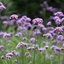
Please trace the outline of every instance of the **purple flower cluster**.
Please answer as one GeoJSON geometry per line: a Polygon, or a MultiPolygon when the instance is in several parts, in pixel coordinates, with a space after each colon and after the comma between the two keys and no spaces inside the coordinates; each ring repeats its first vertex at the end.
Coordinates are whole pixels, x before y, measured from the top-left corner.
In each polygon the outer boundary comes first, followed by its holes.
{"type": "Polygon", "coordinates": [[[21,42],[19,42],[16,47],[17,48],[24,47],[22,46],[27,46],[27,43],[21,42]]]}
{"type": "Polygon", "coordinates": [[[30,41],[32,43],[36,42],[36,39],[35,38],[31,38],[30,41]]]}
{"type": "Polygon", "coordinates": [[[7,8],[2,4],[4,3],[0,2],[0,10],[5,10],[7,8]]]}
{"type": "Polygon", "coordinates": [[[57,11],[58,9],[48,5],[47,1],[45,1],[39,5],[44,9],[42,10],[43,12],[47,10],[48,11],[52,12],[53,13],[57,11]]]}
{"type": "Polygon", "coordinates": [[[53,39],[53,36],[49,33],[45,34],[43,34],[43,36],[48,38],[53,39]]]}
{"type": "Polygon", "coordinates": [[[38,25],[38,24],[42,24],[43,23],[43,19],[39,18],[36,18],[32,20],[33,24],[38,25]]]}
{"type": "Polygon", "coordinates": [[[11,53],[7,53],[6,56],[7,59],[12,59],[10,58],[14,55],[11,53]]]}

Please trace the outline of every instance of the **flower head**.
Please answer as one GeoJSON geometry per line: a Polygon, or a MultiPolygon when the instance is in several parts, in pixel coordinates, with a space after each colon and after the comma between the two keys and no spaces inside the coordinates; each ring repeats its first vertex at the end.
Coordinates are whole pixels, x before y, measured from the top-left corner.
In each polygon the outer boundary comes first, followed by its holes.
{"type": "Polygon", "coordinates": [[[18,15],[16,14],[14,14],[10,16],[10,19],[16,19],[17,20],[18,19],[18,15]]]}
{"type": "Polygon", "coordinates": [[[62,32],[63,31],[62,27],[56,27],[54,30],[55,33],[62,32]]]}
{"type": "Polygon", "coordinates": [[[36,18],[32,20],[33,24],[38,25],[38,24],[42,24],[43,20],[44,19],[38,18],[36,18]]]}
{"type": "Polygon", "coordinates": [[[2,4],[4,3],[0,2],[0,10],[3,10],[7,8],[2,4]]]}
{"type": "Polygon", "coordinates": [[[62,12],[60,11],[56,12],[53,14],[56,16],[64,16],[62,12]]]}
{"type": "Polygon", "coordinates": [[[27,46],[27,43],[21,42],[19,42],[16,47],[17,48],[19,48],[23,46],[27,46]]]}
{"type": "Polygon", "coordinates": [[[36,40],[35,38],[31,38],[30,41],[31,42],[33,43],[37,41],[36,40]]]}

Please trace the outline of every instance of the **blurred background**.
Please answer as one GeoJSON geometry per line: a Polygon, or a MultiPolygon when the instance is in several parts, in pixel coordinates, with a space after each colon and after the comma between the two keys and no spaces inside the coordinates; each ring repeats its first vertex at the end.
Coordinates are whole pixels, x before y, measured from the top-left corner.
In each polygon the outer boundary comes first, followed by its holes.
{"type": "MultiPolygon", "coordinates": [[[[9,16],[13,14],[19,14],[21,16],[26,15],[32,19],[36,17],[38,17],[43,18],[44,22],[45,25],[47,21],[52,18],[53,13],[59,10],[59,11],[63,11],[64,13],[64,0],[0,0],[5,6],[6,8],[7,9],[1,12],[1,16],[5,15],[9,16]],[[45,19],[45,20],[44,21],[44,19],[45,19]]],[[[1,26],[0,25],[0,27],[1,27],[1,26]]]]}

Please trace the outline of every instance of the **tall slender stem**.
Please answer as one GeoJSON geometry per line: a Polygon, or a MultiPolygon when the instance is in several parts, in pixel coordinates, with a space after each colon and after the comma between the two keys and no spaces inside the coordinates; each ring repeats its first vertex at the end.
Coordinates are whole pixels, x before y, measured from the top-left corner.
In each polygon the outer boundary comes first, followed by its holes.
{"type": "Polygon", "coordinates": [[[46,63],[45,56],[45,52],[44,55],[44,64],[46,64],[45,61],[46,63]]]}
{"type": "Polygon", "coordinates": [[[34,55],[33,60],[33,64],[35,64],[35,49],[34,51],[34,55]]]}
{"type": "Polygon", "coordinates": [[[61,55],[59,51],[59,64],[61,64],[61,55]]]}
{"type": "Polygon", "coordinates": [[[22,64],[24,64],[24,47],[22,47],[22,64]]]}

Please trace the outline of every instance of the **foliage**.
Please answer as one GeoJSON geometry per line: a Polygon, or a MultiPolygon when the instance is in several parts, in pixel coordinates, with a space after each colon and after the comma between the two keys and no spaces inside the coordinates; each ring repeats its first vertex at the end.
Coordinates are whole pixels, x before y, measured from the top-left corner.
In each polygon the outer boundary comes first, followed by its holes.
{"type": "Polygon", "coordinates": [[[60,10],[64,11],[64,6],[63,8],[64,2],[63,0],[62,1],[60,0],[52,0],[54,1],[50,0],[12,0],[14,4],[15,8],[13,9],[16,10],[15,13],[19,13],[22,17],[22,15],[26,15],[32,18],[33,19],[35,17],[40,17],[47,20],[44,21],[44,24],[46,24],[46,21],[47,23],[49,16],[52,14],[48,11],[42,12],[45,13],[41,15],[39,12],[43,9],[40,7],[40,4],[44,2],[45,1],[47,1],[50,7],[51,6],[55,8],[62,9],[60,10]]]}

